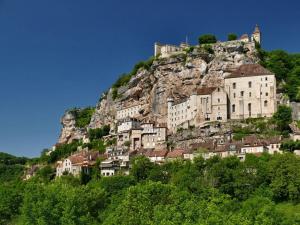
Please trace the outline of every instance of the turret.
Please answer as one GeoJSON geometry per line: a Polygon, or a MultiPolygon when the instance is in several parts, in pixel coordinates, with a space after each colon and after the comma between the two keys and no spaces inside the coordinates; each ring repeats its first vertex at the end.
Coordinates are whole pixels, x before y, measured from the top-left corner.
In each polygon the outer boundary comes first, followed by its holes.
{"type": "Polygon", "coordinates": [[[161,49],[162,45],[160,43],[156,42],[155,41],[154,48],[154,55],[155,57],[161,54],[161,49]]]}
{"type": "Polygon", "coordinates": [[[173,98],[169,98],[167,99],[168,109],[169,109],[173,106],[174,102],[174,99],[173,98]]]}
{"type": "Polygon", "coordinates": [[[253,41],[255,41],[260,44],[261,42],[261,33],[258,25],[256,25],[253,33],[251,39],[253,41]]]}

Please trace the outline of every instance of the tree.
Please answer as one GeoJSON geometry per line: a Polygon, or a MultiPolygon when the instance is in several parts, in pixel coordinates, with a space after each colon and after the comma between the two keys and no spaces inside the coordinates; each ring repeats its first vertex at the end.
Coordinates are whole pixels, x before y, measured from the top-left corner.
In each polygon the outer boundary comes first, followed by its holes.
{"type": "Polygon", "coordinates": [[[273,115],[273,117],[274,121],[277,126],[277,128],[281,131],[289,130],[289,125],[292,121],[292,111],[290,107],[283,105],[279,105],[277,112],[273,115]]]}
{"type": "Polygon", "coordinates": [[[132,165],[131,174],[136,180],[137,181],[139,182],[147,179],[150,173],[150,172],[154,167],[154,163],[150,162],[150,160],[144,156],[137,156],[133,161],[132,165]]]}
{"type": "Polygon", "coordinates": [[[237,35],[233,33],[229,33],[231,34],[228,34],[228,41],[238,40],[237,39],[237,35]]]}
{"type": "Polygon", "coordinates": [[[214,35],[210,34],[203,34],[205,35],[201,35],[198,40],[199,42],[199,44],[209,44],[216,43],[217,41],[217,39],[214,35]]]}

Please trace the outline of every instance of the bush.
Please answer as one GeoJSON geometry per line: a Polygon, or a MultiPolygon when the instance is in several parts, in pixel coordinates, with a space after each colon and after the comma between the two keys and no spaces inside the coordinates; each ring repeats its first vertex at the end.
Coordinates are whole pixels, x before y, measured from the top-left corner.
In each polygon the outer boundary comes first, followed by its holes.
{"type": "Polygon", "coordinates": [[[231,34],[228,34],[228,39],[226,40],[230,41],[237,40],[237,35],[233,33],[229,33],[231,34]]]}
{"type": "Polygon", "coordinates": [[[198,40],[199,42],[199,44],[209,44],[216,43],[217,41],[217,39],[214,35],[210,34],[205,34],[201,36],[200,36],[198,40]]]}
{"type": "Polygon", "coordinates": [[[94,129],[89,129],[88,133],[89,135],[89,139],[91,140],[100,139],[104,136],[108,135],[110,131],[110,126],[108,125],[104,125],[103,127],[94,129]]]}
{"type": "Polygon", "coordinates": [[[72,113],[74,115],[76,122],[75,126],[81,128],[83,128],[87,126],[90,123],[93,113],[94,115],[95,109],[94,107],[86,107],[88,108],[81,109],[75,108],[71,110],[70,109],[70,113],[72,113]]]}

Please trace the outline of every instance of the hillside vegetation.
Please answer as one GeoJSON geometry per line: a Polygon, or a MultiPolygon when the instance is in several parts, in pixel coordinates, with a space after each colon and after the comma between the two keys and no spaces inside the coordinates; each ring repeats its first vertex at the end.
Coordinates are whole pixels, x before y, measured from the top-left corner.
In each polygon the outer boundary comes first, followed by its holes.
{"type": "Polygon", "coordinates": [[[227,224],[246,225],[258,224],[262,225],[279,224],[291,225],[300,223],[299,205],[300,201],[300,159],[291,153],[280,155],[265,155],[258,157],[248,154],[244,163],[237,158],[233,157],[223,159],[215,157],[205,161],[203,158],[196,158],[194,162],[186,161],[175,161],[160,165],[153,164],[147,158],[141,157],[135,158],[130,176],[99,177],[99,170],[94,170],[91,180],[87,183],[81,177],[77,178],[67,175],[55,180],[50,176],[40,173],[29,181],[23,182],[15,181],[14,184],[5,182],[0,184],[0,224],[20,224],[45,224],[49,225],[70,224],[117,224],[128,225],[137,224],[141,225],[160,224],[206,224],[227,224]]]}

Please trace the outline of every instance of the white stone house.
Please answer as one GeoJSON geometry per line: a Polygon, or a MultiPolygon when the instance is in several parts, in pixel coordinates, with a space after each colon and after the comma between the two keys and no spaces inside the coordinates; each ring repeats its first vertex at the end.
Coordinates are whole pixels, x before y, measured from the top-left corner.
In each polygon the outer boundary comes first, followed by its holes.
{"type": "Polygon", "coordinates": [[[120,133],[126,131],[128,131],[132,129],[138,128],[140,126],[140,122],[137,120],[133,118],[125,118],[127,119],[123,119],[118,122],[117,132],[120,133]]]}
{"type": "Polygon", "coordinates": [[[132,118],[136,117],[140,115],[140,111],[142,107],[141,103],[136,105],[125,108],[123,108],[117,111],[116,116],[116,120],[120,120],[128,118],[132,118]]]}
{"type": "Polygon", "coordinates": [[[228,95],[229,102],[228,107],[229,115],[230,119],[243,119],[250,118],[267,117],[271,117],[277,109],[276,105],[276,79],[274,74],[269,71],[258,64],[247,64],[241,66],[229,76],[225,77],[225,88],[228,95]]]}
{"type": "Polygon", "coordinates": [[[141,136],[142,143],[142,147],[146,149],[153,149],[157,148],[157,146],[162,144],[166,141],[167,137],[167,129],[168,128],[164,127],[155,126],[154,123],[144,123],[141,125],[142,131],[142,138],[141,136]]]}
{"type": "Polygon", "coordinates": [[[174,132],[180,127],[187,128],[190,126],[198,126],[208,121],[227,121],[227,96],[225,90],[221,87],[209,87],[207,88],[200,88],[193,94],[190,97],[179,102],[174,102],[174,100],[170,98],[168,100],[168,116],[167,120],[168,128],[170,132],[174,132]]]}
{"type": "Polygon", "coordinates": [[[64,173],[71,174],[75,176],[77,176],[81,174],[81,172],[88,174],[90,173],[90,169],[94,166],[96,160],[99,156],[99,152],[83,152],[85,151],[72,155],[65,159],[57,162],[56,172],[56,176],[59,177],[63,175],[64,173]]]}

